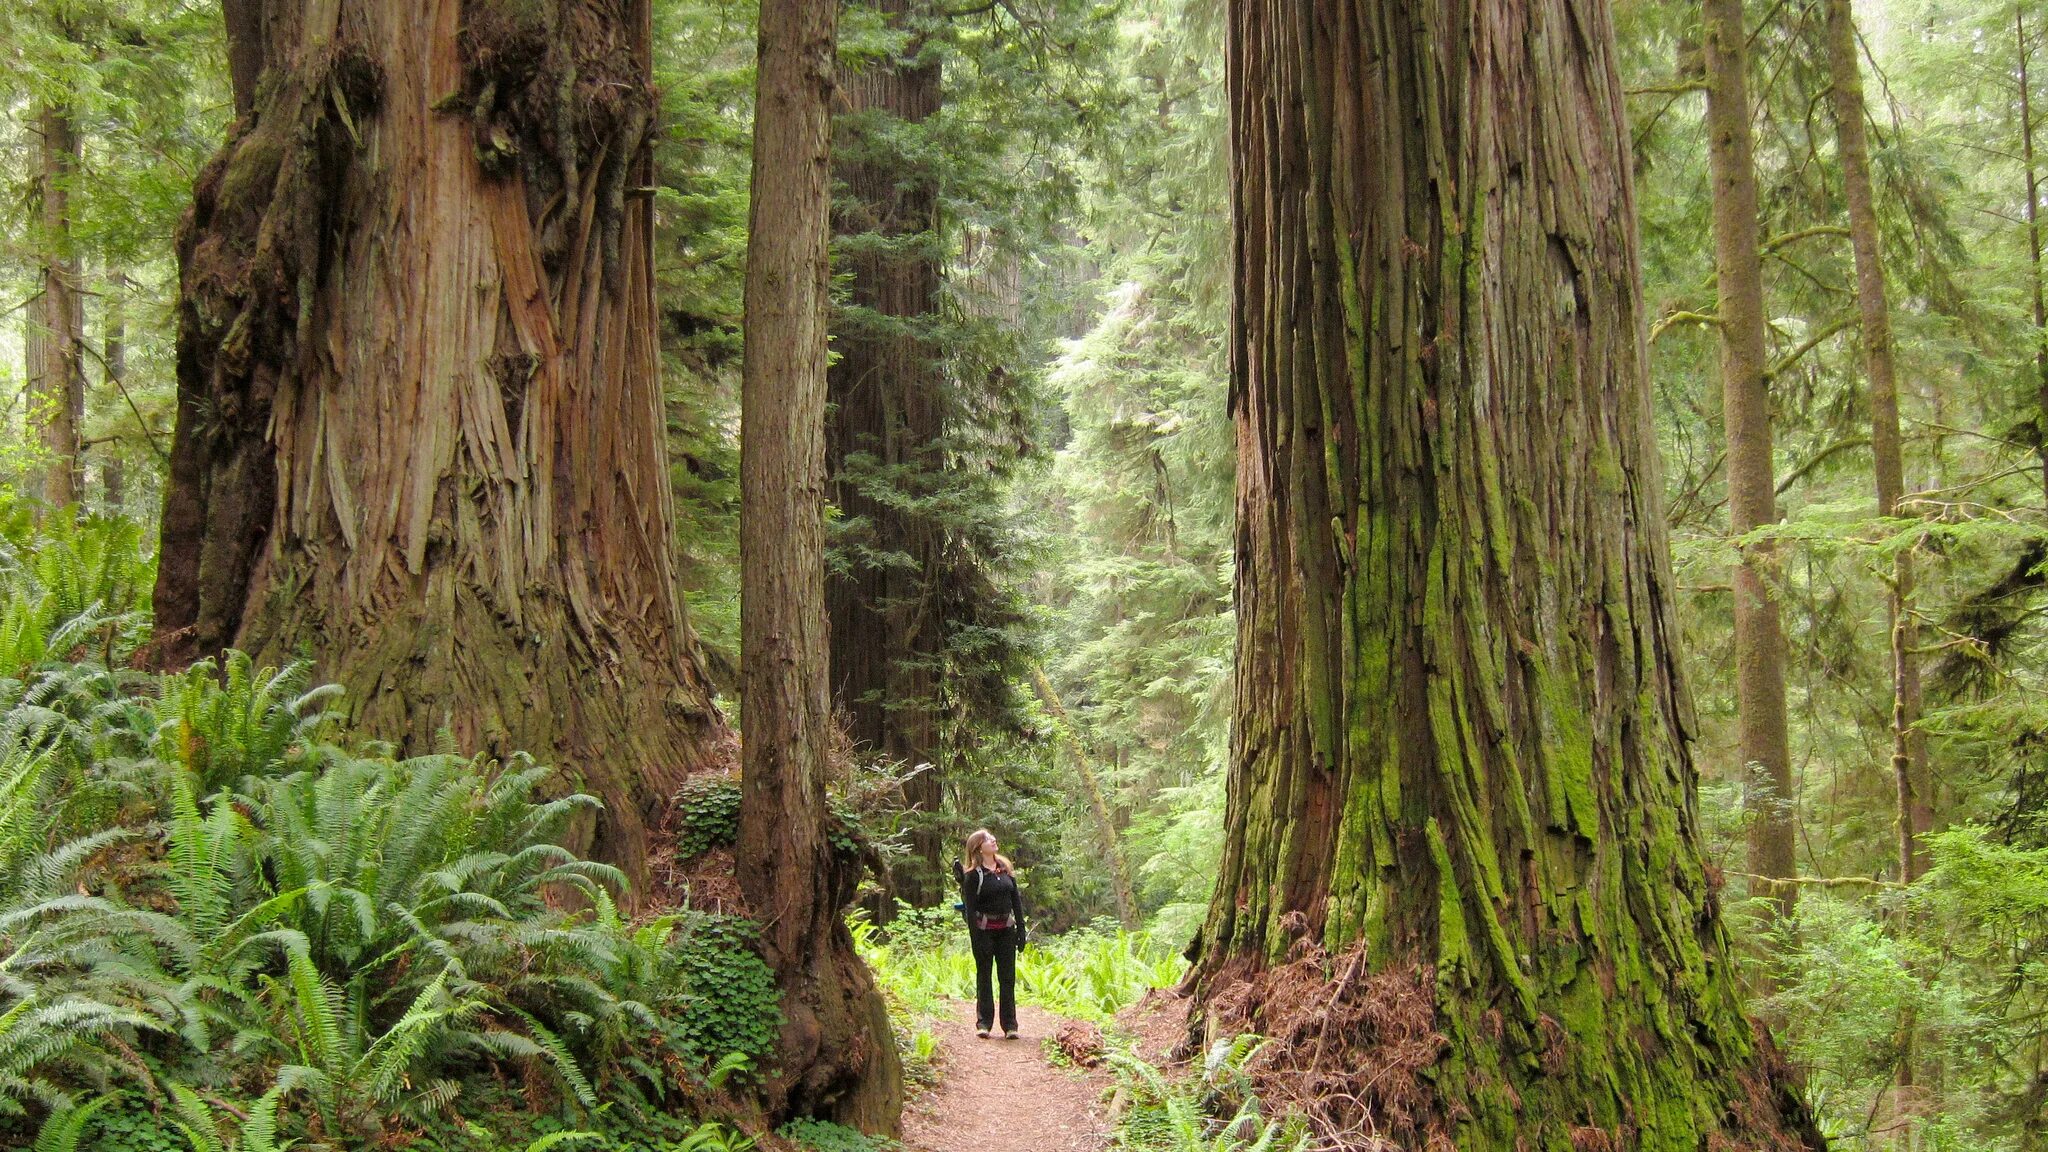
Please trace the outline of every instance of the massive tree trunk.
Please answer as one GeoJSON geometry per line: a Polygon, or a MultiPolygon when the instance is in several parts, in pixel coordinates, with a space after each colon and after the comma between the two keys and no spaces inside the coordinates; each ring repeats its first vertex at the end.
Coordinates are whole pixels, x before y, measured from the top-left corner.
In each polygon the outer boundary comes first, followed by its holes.
{"type": "Polygon", "coordinates": [[[825,418],[829,279],[830,108],[837,25],[837,0],[763,0],[760,14],[743,361],[741,492],[743,794],[737,871],[783,995],[780,1058],[767,1103],[775,1115],[824,1114],[870,1131],[895,1132],[901,1115],[901,1074],[886,1006],[854,947],[843,917],[863,866],[856,854],[835,849],[826,785],[832,719],[824,577],[825,418]]]}
{"type": "MultiPolygon", "coordinates": [[[[929,765],[906,780],[903,789],[909,809],[930,815],[941,806],[939,670],[945,641],[937,580],[942,559],[943,526],[917,502],[945,466],[942,361],[931,331],[940,308],[936,172],[927,158],[903,150],[904,127],[914,131],[941,106],[941,74],[937,59],[923,59],[923,39],[913,35],[898,58],[840,72],[835,171],[847,191],[833,222],[849,281],[845,305],[835,316],[826,437],[828,495],[842,515],[841,559],[827,581],[833,697],[858,747],[908,766],[929,765]]],[[[926,867],[895,877],[896,894],[920,904],[936,894],[944,839],[928,824],[912,829],[913,850],[926,867]]],[[[898,27],[911,16],[910,0],[883,0],[880,11],[898,27]]]]}
{"type": "MultiPolygon", "coordinates": [[[[1867,377],[1878,515],[1899,517],[1903,488],[1902,444],[1888,299],[1871,174],[1857,36],[1849,0],[1825,0],[1830,86],[1855,268],[1859,327],[1867,377]]],[[[1912,613],[1914,569],[1911,551],[1899,551],[1894,563],[1889,600],[1893,702],[1893,767],[1897,801],[1897,858],[1902,882],[1911,883],[1921,871],[1917,832],[1927,826],[1925,799],[1915,782],[1926,778],[1924,741],[1914,727],[1920,718],[1922,695],[1915,619],[1912,613]]]]}
{"type": "Polygon", "coordinates": [[[83,413],[84,392],[82,284],[72,231],[71,195],[79,164],[81,141],[68,108],[47,102],[40,107],[37,118],[40,139],[37,190],[41,208],[39,290],[29,312],[29,387],[32,415],[46,459],[40,494],[50,508],[77,503],[81,497],[79,429],[83,413]]]}
{"type": "MultiPolygon", "coordinates": [[[[1730,536],[1739,537],[1777,522],[1771,403],[1768,377],[1757,193],[1747,84],[1747,37],[1742,0],[1706,0],[1703,6],[1708,145],[1711,170],[1730,536]]],[[[1775,896],[1780,908],[1789,912],[1797,888],[1772,882],[1795,876],[1795,805],[1787,729],[1783,635],[1779,609],[1771,586],[1776,567],[1775,545],[1764,541],[1743,546],[1733,574],[1738,763],[1744,788],[1752,894],[1775,896]]]]}
{"type": "Polygon", "coordinates": [[[647,152],[653,111],[648,0],[230,0],[226,7],[238,116],[227,143],[202,174],[180,235],[179,396],[156,594],[158,660],[176,666],[235,645],[273,663],[312,653],[320,676],[345,685],[358,730],[424,751],[445,727],[461,746],[502,754],[527,750],[606,803],[588,847],[636,875],[644,873],[649,815],[687,775],[709,763],[723,731],[670,572],[672,524],[656,346],[647,152]]]}
{"type": "Polygon", "coordinates": [[[1371,1132],[1398,1145],[1491,1149],[1796,1147],[1821,1141],[1744,1012],[1696,821],[1690,704],[1681,681],[1648,380],[1630,165],[1608,6],[1600,0],[1478,6],[1429,0],[1244,0],[1229,14],[1235,256],[1231,403],[1238,433],[1238,657],[1227,841],[1195,978],[1211,1025],[1282,1038],[1254,1062],[1286,1073],[1328,1131],[1371,1132]]]}

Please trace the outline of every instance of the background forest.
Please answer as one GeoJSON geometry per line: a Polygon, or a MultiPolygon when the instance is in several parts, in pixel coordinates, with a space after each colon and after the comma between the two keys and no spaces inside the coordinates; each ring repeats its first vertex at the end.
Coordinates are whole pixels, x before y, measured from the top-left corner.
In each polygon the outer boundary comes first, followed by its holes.
{"type": "MultiPolygon", "coordinates": [[[[23,1145],[55,1109],[92,1148],[266,1148],[284,1091],[306,1093],[327,1134],[522,1148],[606,1100],[613,1118],[661,1114],[664,1059],[708,1102],[766,1051],[757,1000],[773,995],[740,923],[698,912],[633,923],[602,894],[609,870],[544,848],[578,813],[524,766],[480,774],[455,754],[402,760],[347,736],[350,701],[312,685],[305,668],[226,663],[160,679],[129,670],[143,647],[176,404],[177,222],[235,112],[219,6],[194,0],[25,0],[0,6],[0,742],[0,1144],[23,1145]],[[523,1061],[561,1102],[488,1137],[438,1124],[413,1088],[454,1099],[490,1060],[523,1061]],[[583,886],[602,914],[569,917],[540,896],[557,885],[583,886]],[[455,956],[461,977],[419,978],[406,954],[455,956]],[[362,1020],[396,1004],[398,1022],[373,1035],[362,1020]]],[[[1734,517],[1719,330],[1732,322],[1716,260],[1711,71],[1700,5],[1617,0],[1646,279],[1656,419],[1699,753],[1701,815],[1757,1015],[1778,1034],[1829,1137],[1843,1147],[2048,1147],[2048,346],[2040,215],[2048,4],[1886,0],[1854,10],[1878,282],[1888,293],[1896,440],[1874,404],[1841,111],[1830,95],[1843,0],[1752,2],[1738,61],[1754,141],[1770,515],[1734,517]],[[1764,660],[1782,682],[1784,762],[1749,755],[1740,669],[1764,660]],[[1736,563],[1762,550],[1783,647],[1738,651],[1736,563]],[[1897,492],[1881,490],[1884,451],[1896,453],[1897,492]]],[[[1027,876],[1035,931],[1067,938],[1046,953],[1103,966],[1089,995],[1048,975],[1042,994],[1083,1015],[1178,975],[1171,960],[1199,929],[1220,861],[1231,698],[1234,439],[1226,399],[1230,248],[1221,5],[1209,0],[889,0],[844,9],[834,139],[834,348],[828,429],[833,687],[854,772],[845,799],[886,854],[886,878],[864,888],[864,947],[899,997],[938,977],[916,965],[951,847],[972,827],[993,827],[1027,876]]],[[[737,716],[740,327],[753,83],[753,5],[725,0],[656,0],[654,243],[678,581],[721,703],[737,716]]],[[[683,857],[731,834],[732,788],[688,791],[678,805],[683,857]]],[[[717,1131],[679,1125],[675,1147],[716,1147],[717,1131]]]]}

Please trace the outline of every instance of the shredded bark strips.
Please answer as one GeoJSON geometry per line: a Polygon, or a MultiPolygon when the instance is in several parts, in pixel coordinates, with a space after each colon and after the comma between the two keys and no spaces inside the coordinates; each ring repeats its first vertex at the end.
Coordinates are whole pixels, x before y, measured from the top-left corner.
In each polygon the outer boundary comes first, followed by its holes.
{"type": "Polygon", "coordinates": [[[651,203],[631,194],[649,175],[651,12],[644,0],[229,0],[226,13],[239,119],[201,178],[180,238],[179,416],[163,522],[155,661],[178,666],[233,645],[268,663],[320,652],[320,675],[345,685],[358,729],[408,748],[430,748],[445,727],[459,746],[501,755],[524,749],[605,801],[605,817],[579,830],[580,845],[646,879],[647,823],[684,778],[713,764],[725,729],[675,592],[653,281],[651,203]]]}

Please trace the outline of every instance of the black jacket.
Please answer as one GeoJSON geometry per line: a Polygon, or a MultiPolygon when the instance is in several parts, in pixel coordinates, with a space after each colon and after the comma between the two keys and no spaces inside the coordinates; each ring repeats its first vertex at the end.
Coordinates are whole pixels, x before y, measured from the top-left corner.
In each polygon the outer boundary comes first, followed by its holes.
{"type": "Polygon", "coordinates": [[[1020,889],[1013,874],[980,868],[965,871],[957,860],[952,865],[953,874],[960,887],[962,906],[971,926],[975,915],[993,918],[1007,916],[1013,917],[1021,939],[1024,934],[1025,914],[1020,889]]]}

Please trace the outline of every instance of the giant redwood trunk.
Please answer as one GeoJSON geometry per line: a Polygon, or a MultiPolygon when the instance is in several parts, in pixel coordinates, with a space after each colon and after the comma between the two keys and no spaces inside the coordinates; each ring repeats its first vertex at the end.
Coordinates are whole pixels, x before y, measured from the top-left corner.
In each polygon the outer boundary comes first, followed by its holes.
{"type": "Polygon", "coordinates": [[[783,996],[779,1062],[767,1086],[771,1113],[825,1115],[875,1133],[897,1131],[902,1103],[901,1072],[885,1003],[855,948],[844,918],[861,872],[856,853],[836,847],[826,788],[831,725],[824,563],[825,425],[829,282],[830,112],[838,0],[762,0],[760,11],[743,356],[741,481],[742,781],[737,872],[783,996]]]}
{"type": "Polygon", "coordinates": [[[446,728],[462,747],[533,754],[606,802],[591,845],[599,856],[643,872],[650,810],[707,761],[723,729],[674,589],[651,264],[649,0],[229,0],[225,7],[238,120],[201,177],[180,234],[179,401],[155,598],[159,660],[174,666],[235,646],[273,663],[311,653],[319,675],[343,684],[360,731],[423,750],[446,728]]]}
{"type": "MultiPolygon", "coordinates": [[[[936,813],[942,798],[938,759],[939,668],[945,646],[937,580],[942,564],[943,526],[919,501],[943,469],[944,401],[941,350],[931,336],[940,308],[936,168],[901,142],[941,106],[941,73],[937,58],[924,58],[923,39],[914,35],[898,56],[840,72],[833,169],[845,188],[832,225],[840,241],[839,271],[847,277],[846,300],[835,316],[826,436],[828,496],[841,515],[840,557],[826,580],[833,696],[857,747],[916,770],[902,785],[910,809],[936,813]]],[[[913,848],[927,867],[896,877],[896,894],[919,904],[936,894],[920,882],[940,875],[941,839],[934,828],[913,828],[913,848]]],[[[912,16],[908,0],[884,0],[881,13],[899,27],[912,16]]]]}
{"type": "Polygon", "coordinates": [[[1236,711],[1224,854],[1194,982],[1211,1024],[1276,1037],[1254,1060],[1346,1146],[1455,1147],[1470,1150],[1791,1148],[1820,1141],[1743,1012],[1695,817],[1695,777],[1650,412],[1629,148],[1605,0],[1535,0],[1518,6],[1418,0],[1235,0],[1229,12],[1235,242],[1231,404],[1239,442],[1236,711]]]}
{"type": "MultiPolygon", "coordinates": [[[[1708,143],[1713,199],[1713,223],[1730,535],[1739,539],[1778,522],[1770,392],[1765,359],[1766,341],[1757,191],[1747,82],[1747,33],[1742,0],[1706,0],[1703,4],[1708,143]]],[[[1793,782],[1787,728],[1785,646],[1779,607],[1770,583],[1777,566],[1773,541],[1743,544],[1732,575],[1738,757],[1744,789],[1751,893],[1775,897],[1778,907],[1789,911],[1797,888],[1781,883],[1796,874],[1793,782]]]]}

